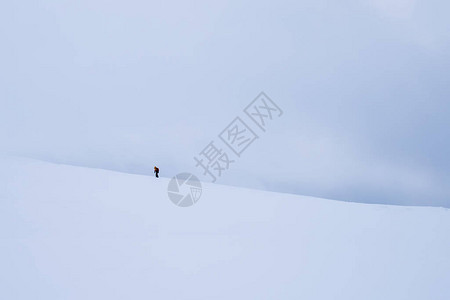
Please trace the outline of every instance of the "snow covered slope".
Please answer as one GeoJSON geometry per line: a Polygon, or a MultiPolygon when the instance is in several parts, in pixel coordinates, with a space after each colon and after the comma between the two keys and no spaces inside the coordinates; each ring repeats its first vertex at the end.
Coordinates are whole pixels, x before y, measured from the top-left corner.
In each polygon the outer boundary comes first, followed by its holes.
{"type": "Polygon", "coordinates": [[[450,299],[450,211],[442,208],[410,207],[359,204],[205,184],[202,197],[195,206],[188,208],[177,207],[169,201],[166,191],[169,179],[134,175],[18,159],[2,159],[0,174],[0,299],[310,299],[450,299]]]}

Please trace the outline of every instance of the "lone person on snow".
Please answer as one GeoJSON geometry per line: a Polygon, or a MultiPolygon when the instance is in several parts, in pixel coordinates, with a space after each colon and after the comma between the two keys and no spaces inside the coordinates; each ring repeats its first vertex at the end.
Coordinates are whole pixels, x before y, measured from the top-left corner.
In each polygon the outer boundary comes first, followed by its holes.
{"type": "Polygon", "coordinates": [[[159,178],[159,168],[155,166],[154,169],[154,171],[156,178],[159,178]]]}

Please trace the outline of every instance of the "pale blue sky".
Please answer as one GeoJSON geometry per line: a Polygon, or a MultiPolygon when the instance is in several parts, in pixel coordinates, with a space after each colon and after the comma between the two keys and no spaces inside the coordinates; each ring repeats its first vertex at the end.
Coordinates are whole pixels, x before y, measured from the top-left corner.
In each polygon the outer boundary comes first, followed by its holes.
{"type": "Polygon", "coordinates": [[[0,3],[1,44],[0,51],[0,126],[2,148],[9,152],[61,162],[148,174],[156,163],[164,176],[172,176],[181,171],[195,171],[193,157],[207,145],[260,91],[264,91],[284,109],[285,113],[218,182],[222,183],[325,197],[349,201],[450,206],[449,114],[450,110],[450,40],[449,1],[401,0],[333,1],[57,1],[44,0],[0,3]]]}

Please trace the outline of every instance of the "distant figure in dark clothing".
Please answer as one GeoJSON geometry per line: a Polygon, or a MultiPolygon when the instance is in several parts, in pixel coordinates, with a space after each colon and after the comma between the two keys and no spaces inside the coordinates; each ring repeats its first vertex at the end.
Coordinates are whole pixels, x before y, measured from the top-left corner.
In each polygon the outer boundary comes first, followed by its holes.
{"type": "Polygon", "coordinates": [[[154,171],[156,178],[159,178],[159,168],[155,166],[154,169],[154,171]]]}

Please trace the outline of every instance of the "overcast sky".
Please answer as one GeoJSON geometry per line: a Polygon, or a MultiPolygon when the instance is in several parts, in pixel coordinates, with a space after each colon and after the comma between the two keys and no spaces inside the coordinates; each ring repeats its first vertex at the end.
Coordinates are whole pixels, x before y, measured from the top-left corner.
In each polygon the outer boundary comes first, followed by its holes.
{"type": "Polygon", "coordinates": [[[6,152],[59,162],[137,173],[151,174],[154,164],[160,167],[162,176],[170,177],[183,170],[203,174],[192,159],[231,122],[263,90],[283,109],[284,114],[273,122],[217,182],[221,183],[358,202],[450,206],[450,120],[450,18],[450,2],[442,0],[291,1],[110,1],[94,0],[72,1],[25,1],[3,1],[0,5],[1,44],[0,51],[0,131],[2,147],[6,152]]]}

